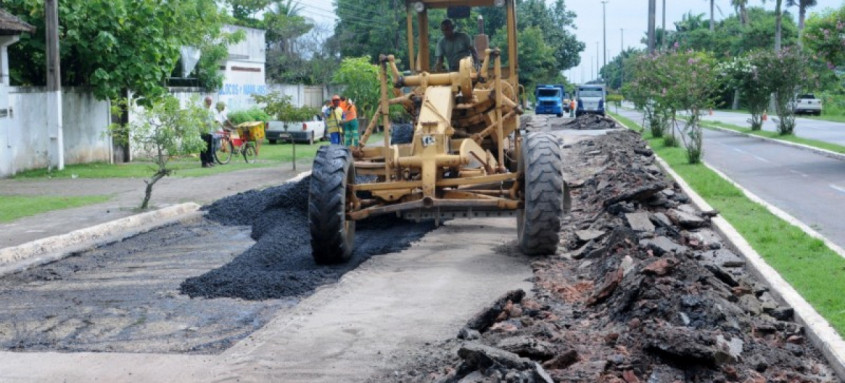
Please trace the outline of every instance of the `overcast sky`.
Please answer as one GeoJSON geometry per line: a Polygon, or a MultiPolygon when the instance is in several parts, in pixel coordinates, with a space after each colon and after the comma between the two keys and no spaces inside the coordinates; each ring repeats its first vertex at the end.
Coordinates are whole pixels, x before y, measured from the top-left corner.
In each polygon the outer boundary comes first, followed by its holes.
{"type": "MultiPolygon", "coordinates": [[[[579,83],[595,77],[597,55],[600,67],[604,58],[600,53],[602,49],[602,5],[600,0],[565,0],[566,6],[577,14],[575,22],[577,29],[574,31],[579,40],[586,44],[585,50],[581,55],[581,65],[564,72],[571,82],[579,83]]],[[[640,41],[647,31],[648,0],[608,0],[606,6],[607,62],[620,52],[621,46],[642,48],[640,41]],[[624,29],[624,41],[623,33],[620,29],[624,29]]],[[[672,29],[674,21],[679,21],[686,12],[705,13],[705,20],[709,20],[709,0],[666,0],[666,21],[667,29],[672,29]]],[[[302,14],[322,24],[333,24],[334,20],[332,0],[301,0],[302,14]]],[[[720,20],[733,14],[734,10],[730,5],[730,0],[716,0],[715,19],[720,20]]],[[[818,6],[809,9],[809,13],[817,12],[827,8],[835,8],[845,5],[845,0],[818,0],[818,6]]],[[[657,0],[657,16],[656,20],[658,28],[662,25],[662,0],[657,0]]],[[[762,6],[762,0],[749,0],[749,6],[762,6]]],[[[797,9],[792,7],[787,9],[797,21],[797,9]]],[[[764,7],[773,10],[775,1],[769,0],[764,7]]],[[[550,5],[554,0],[546,0],[550,5]]]]}

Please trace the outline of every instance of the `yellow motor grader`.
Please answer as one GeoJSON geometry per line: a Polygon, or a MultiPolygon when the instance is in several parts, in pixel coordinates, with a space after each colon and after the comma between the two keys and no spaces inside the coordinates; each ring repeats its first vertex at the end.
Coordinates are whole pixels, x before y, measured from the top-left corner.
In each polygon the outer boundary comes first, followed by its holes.
{"type": "Polygon", "coordinates": [[[516,216],[520,249],[527,254],[552,254],[557,250],[561,218],[568,206],[568,191],[562,176],[562,162],[559,143],[552,135],[541,133],[521,134],[519,120],[522,111],[519,95],[515,0],[406,0],[409,71],[400,72],[393,56],[379,56],[381,94],[378,109],[356,146],[329,145],[318,149],[312,169],[309,197],[309,217],[313,255],[316,263],[335,263],[347,260],[351,255],[354,244],[355,221],[391,212],[409,219],[436,219],[458,217],[516,216]],[[457,69],[447,73],[435,73],[430,70],[429,9],[446,8],[450,18],[468,17],[472,7],[495,7],[504,7],[507,23],[507,48],[489,48],[484,32],[475,38],[475,47],[480,56],[480,63],[474,63],[471,57],[462,59],[457,69]],[[391,105],[401,105],[413,118],[413,135],[408,143],[395,137],[388,114],[391,105]],[[368,139],[379,122],[384,128],[384,144],[367,146],[368,139]]]}

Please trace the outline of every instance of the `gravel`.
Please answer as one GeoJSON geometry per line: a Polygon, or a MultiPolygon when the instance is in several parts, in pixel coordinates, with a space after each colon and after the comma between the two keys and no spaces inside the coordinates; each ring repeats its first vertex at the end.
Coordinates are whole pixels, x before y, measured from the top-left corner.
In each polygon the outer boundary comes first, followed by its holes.
{"type": "Polygon", "coordinates": [[[224,225],[251,225],[251,236],[257,243],[226,265],[185,281],[180,286],[181,293],[194,297],[214,298],[223,297],[260,300],[299,296],[312,292],[316,287],[337,281],[343,274],[353,269],[374,255],[401,251],[436,227],[432,222],[413,223],[393,216],[382,216],[358,222],[356,226],[356,245],[351,259],[346,263],[331,266],[317,265],[311,255],[309,226],[307,216],[309,177],[297,182],[261,190],[253,190],[222,199],[204,208],[208,212],[207,217],[224,225]]]}
{"type": "Polygon", "coordinates": [[[805,340],[803,327],[792,320],[792,310],[774,301],[744,268],[743,262],[720,262],[711,255],[713,248],[724,248],[709,226],[714,212],[701,212],[686,203],[688,199],[679,187],[666,180],[638,133],[618,131],[568,144],[565,175],[573,189],[573,213],[566,217],[561,234],[562,254],[537,259],[531,264],[535,274],[532,294],[508,293],[468,320],[465,329],[455,329],[455,337],[419,351],[414,361],[383,376],[384,380],[410,382],[496,382],[501,381],[554,382],[834,382],[838,380],[819,352],[805,340]],[[652,217],[658,228],[642,223],[633,231],[630,224],[632,214],[645,219],[652,217]],[[479,316],[494,319],[481,327],[475,325],[479,316]],[[606,234],[585,240],[584,231],[606,234]]]}

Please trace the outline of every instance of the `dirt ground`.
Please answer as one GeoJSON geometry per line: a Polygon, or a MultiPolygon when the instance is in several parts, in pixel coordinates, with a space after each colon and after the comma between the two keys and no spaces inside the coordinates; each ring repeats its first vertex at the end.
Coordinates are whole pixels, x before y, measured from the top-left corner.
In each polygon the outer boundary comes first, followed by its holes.
{"type": "Polygon", "coordinates": [[[708,226],[713,212],[697,212],[678,188],[664,176],[653,155],[635,133],[621,131],[605,134],[609,120],[587,116],[577,121],[542,117],[526,118],[527,129],[552,131],[563,141],[566,178],[573,192],[573,212],[565,218],[558,255],[530,258],[517,251],[514,218],[451,220],[440,227],[388,218],[359,223],[354,260],[342,266],[317,267],[311,259],[305,211],[308,180],[239,194],[206,206],[208,218],[159,230],[0,279],[0,377],[0,381],[205,381],[612,382],[837,382],[817,351],[807,344],[801,327],[792,321],[792,310],[779,304],[744,271],[744,264],[708,226]]]}

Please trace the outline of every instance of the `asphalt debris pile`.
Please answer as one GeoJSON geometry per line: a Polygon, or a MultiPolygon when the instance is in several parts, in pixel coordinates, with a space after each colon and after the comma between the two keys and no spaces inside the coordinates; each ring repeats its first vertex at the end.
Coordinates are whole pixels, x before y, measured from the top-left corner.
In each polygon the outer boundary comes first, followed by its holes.
{"type": "Polygon", "coordinates": [[[619,128],[615,120],[605,116],[596,114],[583,114],[574,119],[566,120],[565,122],[557,123],[553,123],[551,126],[553,130],[567,129],[582,130],[594,130],[615,129],[619,128]]]}
{"type": "Polygon", "coordinates": [[[560,254],[533,260],[534,288],[530,295],[520,290],[509,292],[467,322],[455,337],[420,353],[414,364],[391,373],[393,381],[480,382],[827,382],[839,381],[818,352],[809,344],[803,327],[793,321],[793,310],[778,303],[765,287],[746,272],[742,258],[724,246],[720,237],[711,228],[711,218],[719,213],[698,211],[675,183],[669,182],[655,163],[654,156],[635,132],[617,131],[572,143],[565,152],[567,172],[573,195],[573,211],[565,220],[560,254]]]}
{"type": "Polygon", "coordinates": [[[335,282],[345,273],[355,268],[373,255],[401,251],[436,227],[431,222],[414,223],[391,216],[383,216],[358,222],[356,230],[356,245],[351,259],[343,264],[330,266],[317,265],[311,256],[310,235],[307,213],[308,193],[310,176],[300,181],[262,190],[252,190],[222,199],[206,207],[208,218],[226,225],[251,225],[251,236],[257,243],[227,264],[196,277],[189,278],[180,285],[180,292],[191,297],[217,298],[224,297],[258,300],[299,297],[309,294],[319,286],[335,282]]]}

